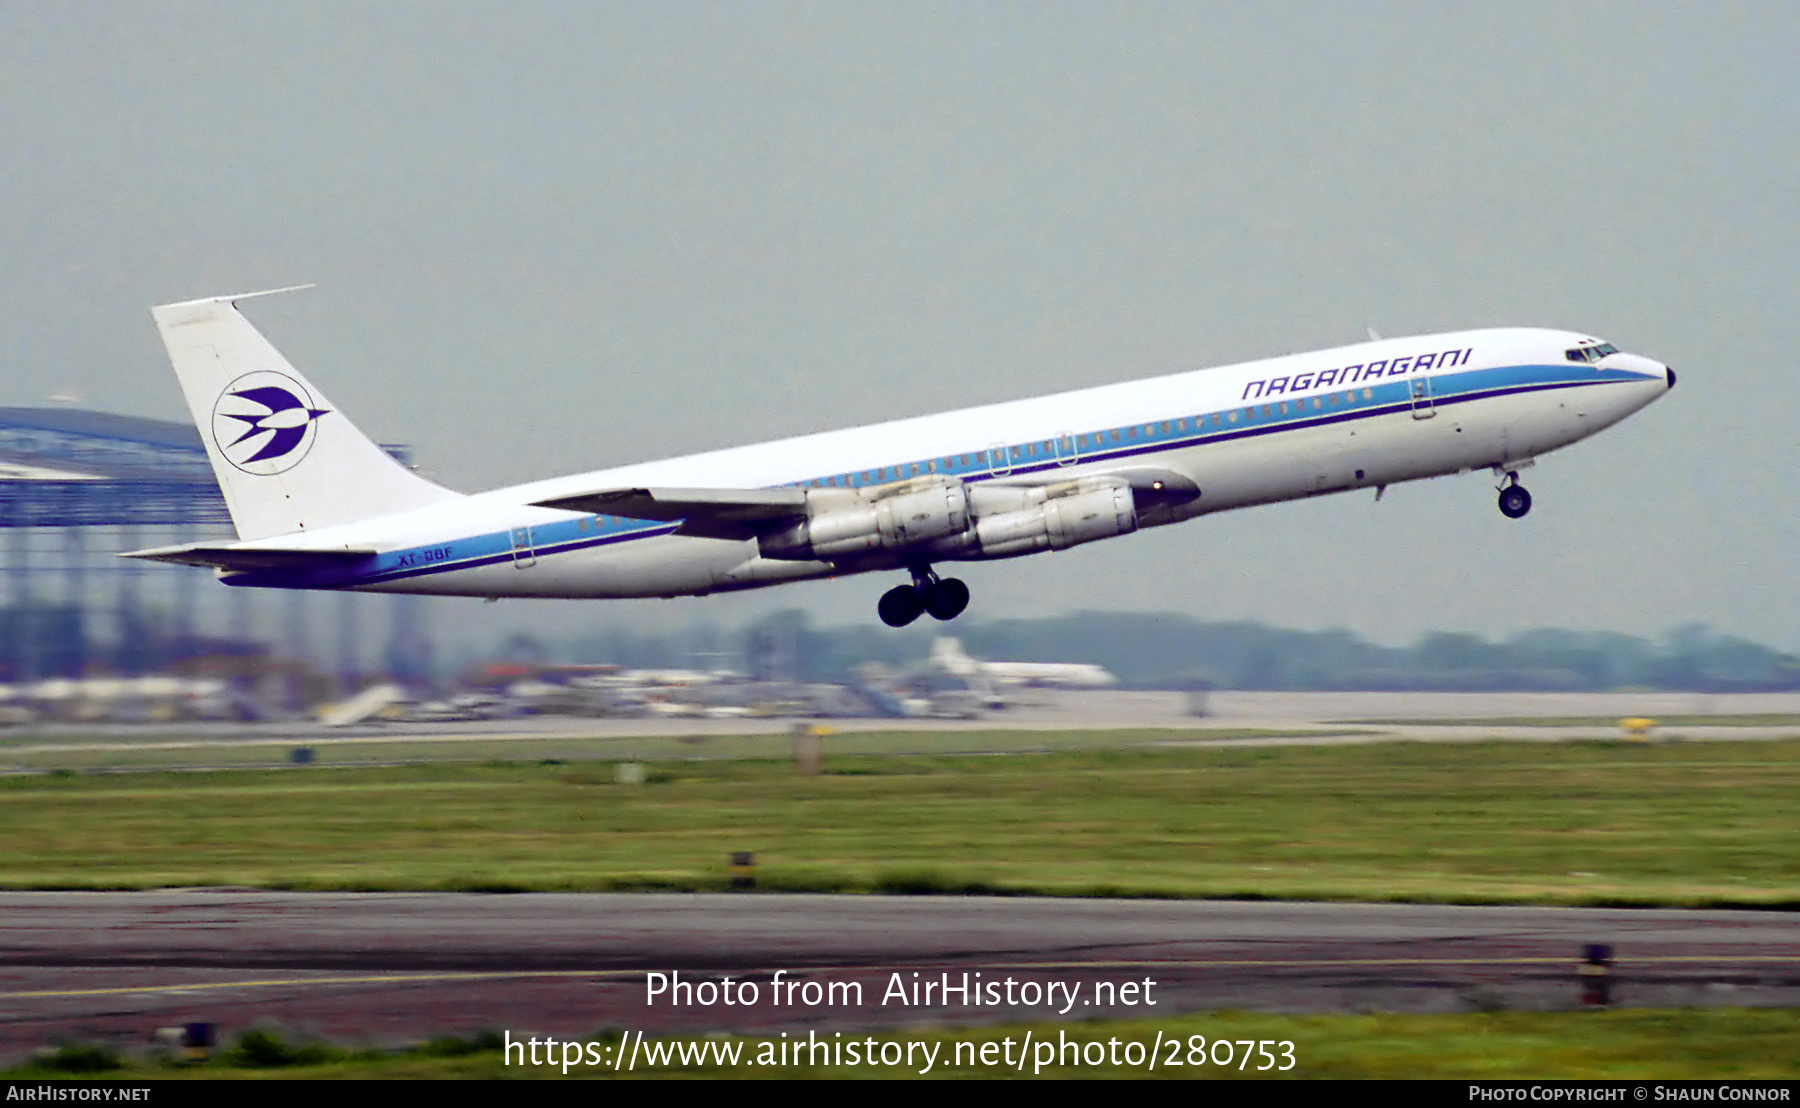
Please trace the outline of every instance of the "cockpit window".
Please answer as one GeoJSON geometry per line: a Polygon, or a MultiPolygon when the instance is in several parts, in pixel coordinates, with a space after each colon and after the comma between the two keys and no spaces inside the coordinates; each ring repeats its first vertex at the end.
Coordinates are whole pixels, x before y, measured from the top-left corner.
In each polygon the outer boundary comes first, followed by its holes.
{"type": "Polygon", "coordinates": [[[1618,348],[1610,343],[1604,343],[1596,346],[1585,346],[1570,349],[1566,351],[1566,358],[1572,362],[1584,362],[1589,363],[1596,362],[1609,355],[1618,352],[1618,348]]]}

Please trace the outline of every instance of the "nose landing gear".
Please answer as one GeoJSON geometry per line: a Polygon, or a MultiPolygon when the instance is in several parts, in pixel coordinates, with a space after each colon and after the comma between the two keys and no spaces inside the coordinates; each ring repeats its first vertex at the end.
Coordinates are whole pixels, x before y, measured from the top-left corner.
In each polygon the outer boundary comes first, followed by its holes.
{"type": "Polygon", "coordinates": [[[928,566],[910,566],[914,583],[896,587],[883,595],[878,604],[878,614],[885,624],[892,627],[906,626],[926,612],[939,621],[951,620],[963,612],[970,600],[970,589],[958,578],[939,578],[928,566]]]}

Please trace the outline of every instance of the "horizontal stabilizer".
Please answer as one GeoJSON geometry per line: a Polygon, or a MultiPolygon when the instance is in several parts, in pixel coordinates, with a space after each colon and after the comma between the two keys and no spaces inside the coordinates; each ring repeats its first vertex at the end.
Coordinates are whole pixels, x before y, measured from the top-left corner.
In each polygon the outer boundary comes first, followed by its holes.
{"type": "Polygon", "coordinates": [[[261,548],[199,543],[124,552],[121,557],[158,561],[235,572],[266,570],[294,570],[348,565],[373,556],[378,552],[372,549],[307,550],[286,548],[261,548]]]}
{"type": "Polygon", "coordinates": [[[646,520],[682,522],[681,533],[705,537],[736,539],[750,538],[774,525],[806,514],[807,492],[799,488],[753,489],[632,488],[589,492],[537,502],[535,506],[646,520]]]}

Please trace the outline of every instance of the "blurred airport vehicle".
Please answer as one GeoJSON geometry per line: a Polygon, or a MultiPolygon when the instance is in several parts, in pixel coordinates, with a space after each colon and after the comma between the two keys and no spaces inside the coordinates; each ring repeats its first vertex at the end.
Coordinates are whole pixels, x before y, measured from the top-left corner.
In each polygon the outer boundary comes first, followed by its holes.
{"type": "Polygon", "coordinates": [[[384,683],[368,688],[340,703],[325,706],[319,713],[319,722],[328,727],[340,727],[361,722],[389,712],[392,718],[403,718],[404,710],[394,710],[406,700],[406,693],[399,685],[384,683]]]}
{"type": "Polygon", "coordinates": [[[133,678],[57,678],[17,685],[0,685],[0,725],[22,725],[34,723],[158,723],[178,721],[260,720],[268,715],[265,707],[223,679],[170,676],[148,676],[133,678]]]}

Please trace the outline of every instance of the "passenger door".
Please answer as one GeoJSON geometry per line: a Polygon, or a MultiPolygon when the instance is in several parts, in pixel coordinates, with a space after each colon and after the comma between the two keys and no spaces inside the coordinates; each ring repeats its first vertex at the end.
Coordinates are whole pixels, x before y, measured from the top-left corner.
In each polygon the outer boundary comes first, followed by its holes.
{"type": "Polygon", "coordinates": [[[516,569],[529,568],[535,564],[535,554],[532,542],[531,528],[527,526],[511,528],[512,561],[516,569]]]}

